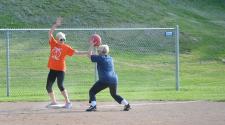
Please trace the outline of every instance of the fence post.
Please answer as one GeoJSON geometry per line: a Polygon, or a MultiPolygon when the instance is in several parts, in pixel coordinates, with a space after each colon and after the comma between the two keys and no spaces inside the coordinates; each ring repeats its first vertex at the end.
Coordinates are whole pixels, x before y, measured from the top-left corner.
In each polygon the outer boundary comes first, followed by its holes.
{"type": "Polygon", "coordinates": [[[176,29],[176,91],[179,91],[180,87],[180,83],[179,72],[180,69],[178,68],[180,68],[179,63],[179,27],[177,24],[176,29]]]}
{"type": "Polygon", "coordinates": [[[9,98],[10,92],[10,59],[9,61],[10,55],[10,51],[9,53],[10,49],[9,47],[10,37],[10,31],[8,30],[6,30],[6,94],[9,98]]]}

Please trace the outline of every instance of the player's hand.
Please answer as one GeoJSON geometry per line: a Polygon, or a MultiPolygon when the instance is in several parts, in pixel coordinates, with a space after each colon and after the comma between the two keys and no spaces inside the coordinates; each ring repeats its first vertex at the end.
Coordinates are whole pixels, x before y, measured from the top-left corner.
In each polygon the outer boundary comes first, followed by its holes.
{"type": "Polygon", "coordinates": [[[56,20],[55,25],[60,26],[62,22],[63,17],[62,19],[62,17],[58,17],[56,20]]]}
{"type": "Polygon", "coordinates": [[[90,47],[96,47],[94,45],[95,43],[90,40],[89,43],[90,43],[90,47]]]}

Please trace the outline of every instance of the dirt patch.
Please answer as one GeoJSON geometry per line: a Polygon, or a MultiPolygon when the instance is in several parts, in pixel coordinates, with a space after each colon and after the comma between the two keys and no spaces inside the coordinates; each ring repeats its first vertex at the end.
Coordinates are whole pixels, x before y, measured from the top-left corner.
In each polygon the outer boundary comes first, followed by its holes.
{"type": "Polygon", "coordinates": [[[194,101],[188,101],[186,102],[131,102],[132,109],[129,111],[122,111],[123,108],[124,107],[114,102],[98,102],[98,111],[94,112],[85,112],[85,110],[88,106],[87,102],[73,102],[73,108],[69,110],[60,108],[61,109],[51,109],[45,108],[48,102],[4,102],[0,103],[0,123],[3,125],[66,125],[64,124],[71,125],[130,125],[225,125],[225,102],[216,102],[194,101]]]}

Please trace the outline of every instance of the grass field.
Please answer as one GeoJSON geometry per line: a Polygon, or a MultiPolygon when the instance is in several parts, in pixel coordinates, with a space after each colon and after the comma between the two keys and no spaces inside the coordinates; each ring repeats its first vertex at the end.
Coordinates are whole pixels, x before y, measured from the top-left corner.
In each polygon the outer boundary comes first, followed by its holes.
{"type": "MultiPolygon", "coordinates": [[[[224,0],[207,0],[203,1],[191,0],[185,0],[181,1],[177,0],[141,0],[143,1],[134,0],[130,1],[126,0],[116,1],[111,0],[107,1],[94,1],[90,0],[71,2],[73,0],[65,0],[63,4],[59,4],[60,1],[32,1],[26,0],[22,1],[0,1],[0,8],[1,16],[0,28],[22,28],[26,27],[41,28],[49,28],[59,14],[65,19],[62,27],[155,27],[167,27],[174,26],[178,24],[180,28],[180,79],[181,87],[180,91],[175,91],[174,74],[174,67],[170,61],[173,57],[164,53],[160,55],[151,54],[152,52],[163,51],[162,46],[156,46],[157,42],[150,44],[143,40],[138,42],[142,44],[133,44],[133,42],[126,44],[122,41],[115,43],[110,42],[122,39],[126,41],[132,41],[133,38],[141,39],[138,34],[128,37],[130,33],[122,35],[115,34],[117,39],[106,35],[112,48],[118,47],[116,50],[112,49],[112,55],[114,56],[116,69],[119,76],[119,93],[130,100],[202,100],[225,101],[225,88],[224,84],[225,66],[221,61],[225,56],[225,46],[224,42],[225,36],[225,5],[224,0]],[[139,53],[135,53],[134,46],[142,46],[138,49],[145,55],[138,58],[139,53]],[[152,46],[148,52],[144,48],[147,46],[152,46]],[[119,54],[122,51],[128,52],[123,54],[119,54]],[[65,6],[71,9],[63,9],[65,6]],[[16,6],[23,6],[22,8],[16,6]]],[[[1,31],[0,36],[0,101],[35,101],[48,100],[45,90],[45,84],[48,71],[46,67],[48,59],[48,55],[47,32],[40,33],[35,31],[28,39],[25,32],[21,35],[15,34],[12,36],[14,43],[10,43],[11,51],[10,66],[11,64],[11,97],[5,97],[5,80],[6,70],[5,51],[5,34],[1,31]],[[36,57],[31,61],[29,57],[36,57]],[[23,58],[19,55],[23,53],[23,58]],[[32,46],[29,44],[33,42],[32,46]]],[[[87,100],[88,96],[88,91],[94,80],[94,65],[90,63],[86,57],[67,58],[69,70],[66,77],[65,84],[68,87],[72,100],[87,100]]],[[[68,33],[68,38],[76,41],[86,41],[86,39],[91,32],[81,37],[83,33],[68,33]]],[[[98,99],[105,100],[112,100],[108,93],[108,89],[98,95],[98,99]]],[[[87,49],[87,43],[74,43],[70,41],[76,49],[87,49]]],[[[164,48],[172,49],[170,44],[164,48]]],[[[57,96],[62,99],[58,91],[57,96]]],[[[58,90],[55,85],[55,90],[58,90]]]]}

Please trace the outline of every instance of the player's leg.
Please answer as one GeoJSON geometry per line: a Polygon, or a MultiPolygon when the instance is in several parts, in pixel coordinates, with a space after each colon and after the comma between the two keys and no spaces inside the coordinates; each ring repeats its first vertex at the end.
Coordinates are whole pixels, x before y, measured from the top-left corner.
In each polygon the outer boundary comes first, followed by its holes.
{"type": "Polygon", "coordinates": [[[89,91],[89,99],[90,107],[85,111],[95,111],[96,109],[96,104],[97,106],[96,101],[96,94],[100,92],[102,90],[108,87],[107,84],[105,84],[99,81],[97,81],[91,88],[89,91]]]}
{"type": "Polygon", "coordinates": [[[130,105],[127,101],[127,100],[123,98],[119,95],[117,93],[117,84],[110,84],[109,87],[111,96],[115,99],[115,102],[116,100],[119,104],[123,104],[124,106],[124,111],[128,111],[130,109],[130,105]]]}
{"type": "Polygon", "coordinates": [[[56,104],[56,100],[54,92],[52,89],[53,83],[54,83],[56,78],[56,74],[55,71],[51,70],[50,69],[47,79],[46,89],[50,98],[51,102],[50,105],[56,104]]]}
{"type": "Polygon", "coordinates": [[[110,84],[109,87],[110,93],[111,95],[115,100],[116,101],[120,104],[122,103],[120,102],[124,99],[119,95],[117,93],[117,84],[110,84]]]}
{"type": "Polygon", "coordinates": [[[58,71],[57,74],[57,84],[59,89],[61,93],[64,97],[65,98],[65,102],[69,102],[68,95],[65,89],[63,84],[65,75],[66,74],[62,71],[58,71]]]}
{"type": "Polygon", "coordinates": [[[68,109],[72,108],[72,104],[69,99],[67,90],[65,89],[63,84],[64,82],[65,72],[63,71],[58,71],[57,76],[57,83],[58,87],[61,92],[61,93],[63,96],[65,101],[65,105],[64,108],[68,108],[68,109]]]}

